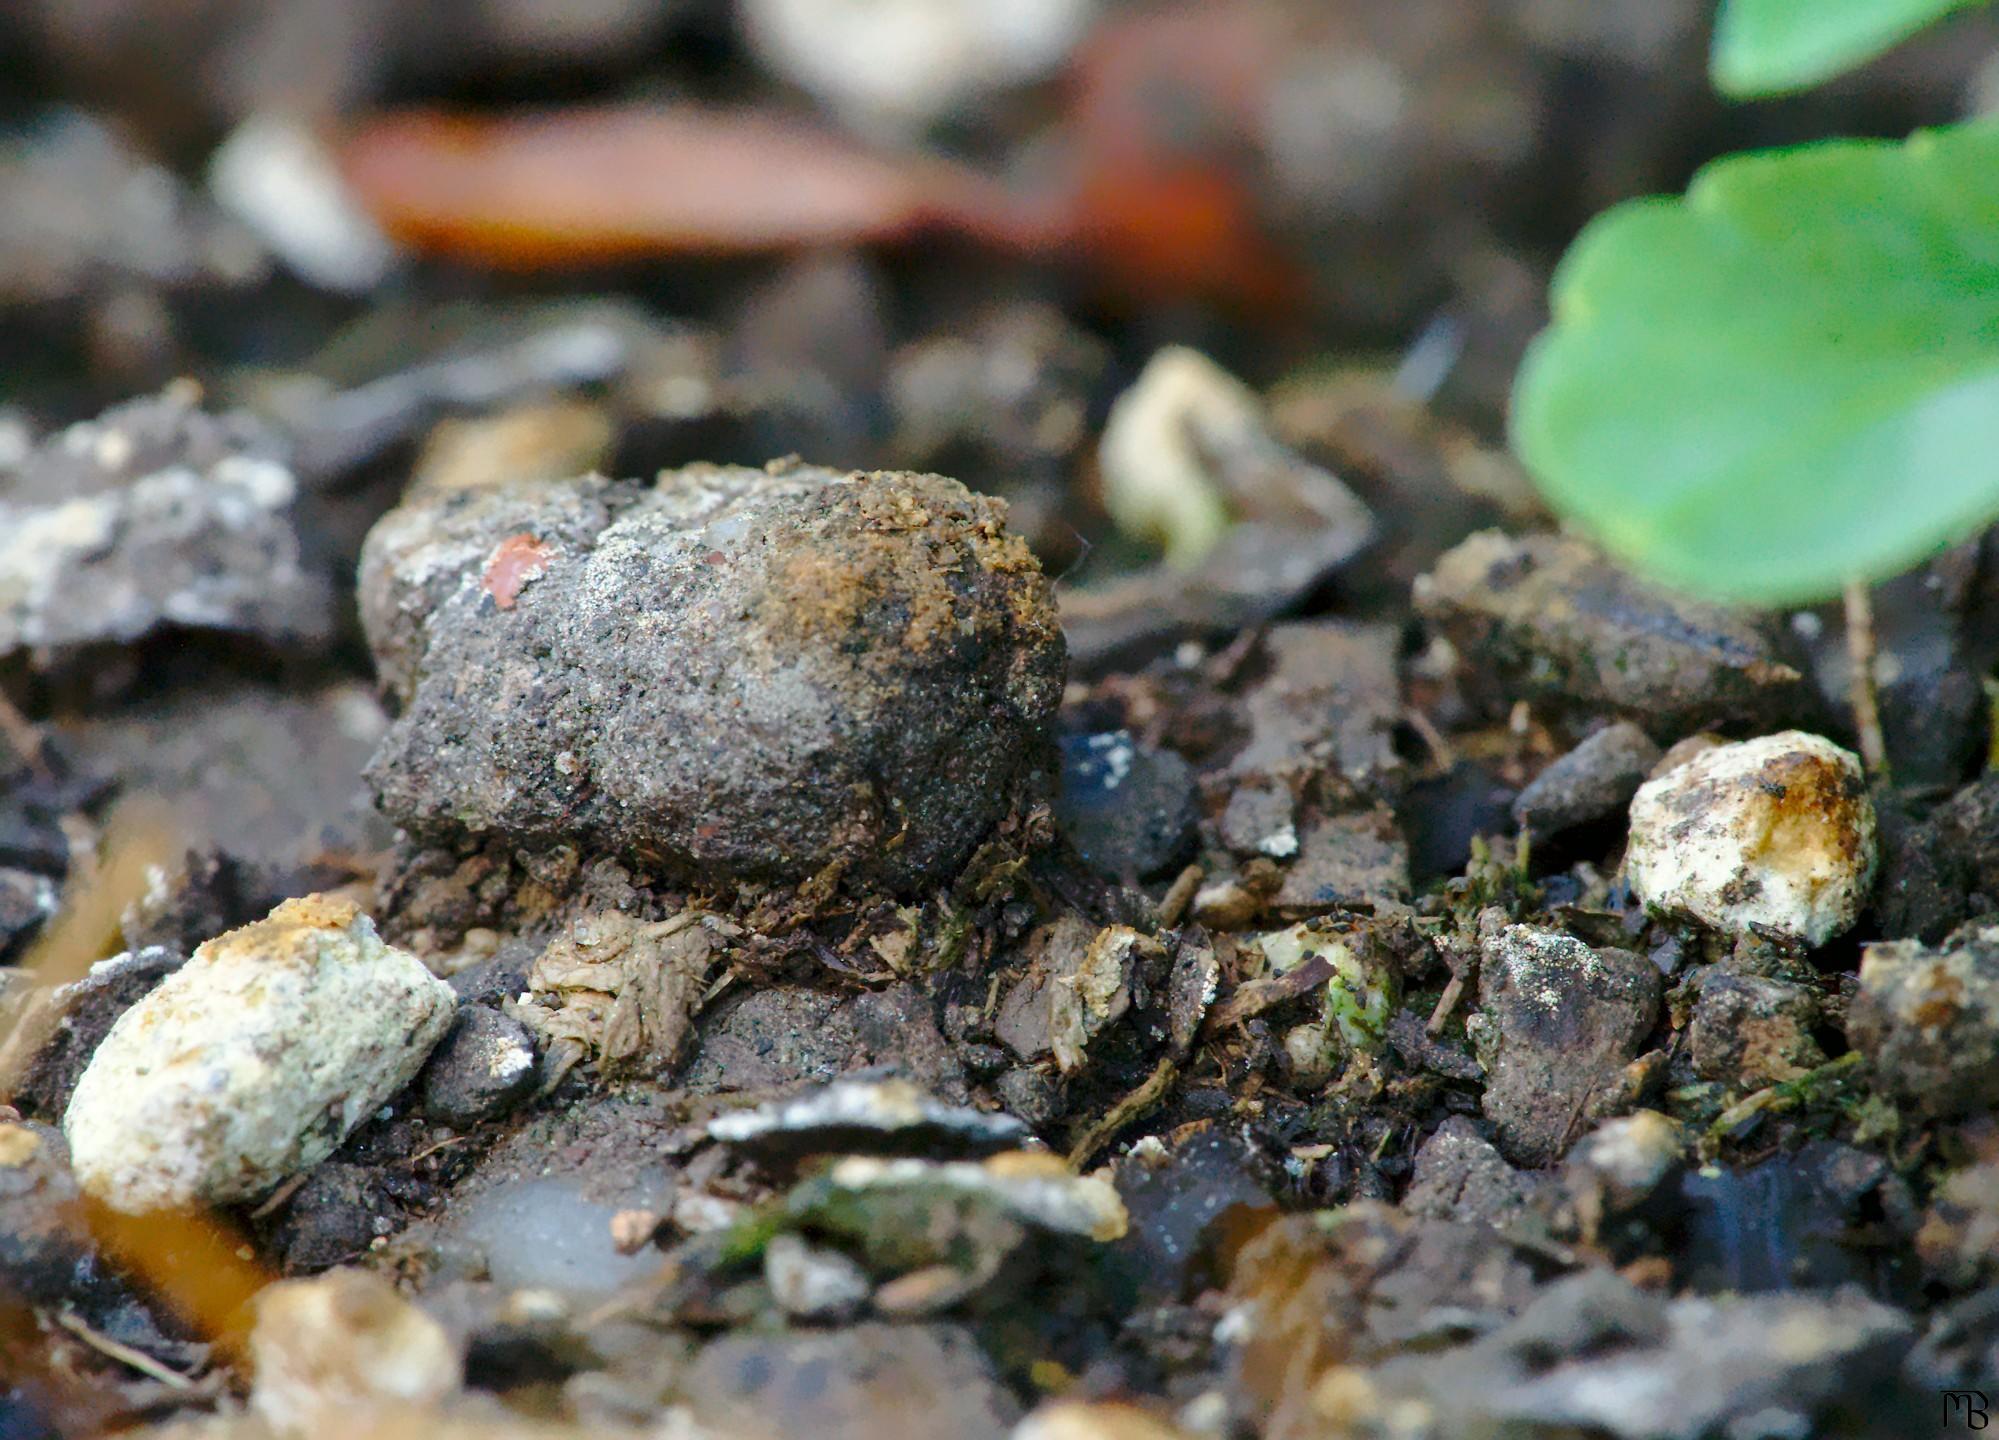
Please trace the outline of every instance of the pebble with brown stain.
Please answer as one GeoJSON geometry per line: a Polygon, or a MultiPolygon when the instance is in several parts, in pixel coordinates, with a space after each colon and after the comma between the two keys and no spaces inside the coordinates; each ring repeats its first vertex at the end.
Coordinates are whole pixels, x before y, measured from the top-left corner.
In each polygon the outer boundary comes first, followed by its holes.
{"type": "Polygon", "coordinates": [[[1706,750],[1640,788],[1632,804],[1626,876],[1639,899],[1656,912],[1690,918],[1718,930],[1817,946],[1852,927],[1869,895],[1877,862],[1877,820],[1858,757],[1821,737],[1794,730],[1706,750]]]}

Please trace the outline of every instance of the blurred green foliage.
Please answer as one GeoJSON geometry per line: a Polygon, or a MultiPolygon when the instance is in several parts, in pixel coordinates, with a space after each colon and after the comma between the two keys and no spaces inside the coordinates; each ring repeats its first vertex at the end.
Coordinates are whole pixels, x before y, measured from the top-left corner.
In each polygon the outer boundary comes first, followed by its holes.
{"type": "MultiPolygon", "coordinates": [[[[1906,142],[1837,141],[1722,159],[1699,174],[1685,197],[1631,201],[1597,218],[1574,244],[1554,277],[1551,324],[1530,349],[1513,393],[1513,444],[1550,503],[1634,568],[1678,587],[1722,599],[1776,605],[1830,599],[1847,581],[1882,577],[1912,565],[1999,513],[1999,126],[1981,123],[1922,133],[1906,142]]],[[[1723,14],[1716,65],[1733,27],[1783,48],[1777,16],[1795,22],[1788,64],[1831,67],[1837,35],[1852,62],[1956,4],[1913,0],[1730,0],[1723,14]],[[1876,18],[1865,47],[1856,16],[1876,18]]]]}
{"type": "Polygon", "coordinates": [[[1740,99],[1797,91],[1825,81],[1883,52],[1948,13],[1984,2],[1980,0],[1723,0],[1716,23],[1710,73],[1720,92],[1740,99]]]}

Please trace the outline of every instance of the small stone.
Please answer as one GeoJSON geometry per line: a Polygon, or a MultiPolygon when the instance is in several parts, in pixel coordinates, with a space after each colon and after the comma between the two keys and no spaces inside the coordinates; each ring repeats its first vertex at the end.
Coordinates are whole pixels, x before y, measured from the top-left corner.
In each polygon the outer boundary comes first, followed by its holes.
{"type": "Polygon", "coordinates": [[[1271,625],[1261,645],[1269,670],[1244,696],[1243,709],[1251,737],[1230,763],[1231,773],[1243,777],[1294,778],[1327,772],[1355,785],[1378,780],[1400,768],[1393,737],[1403,712],[1398,660],[1401,636],[1396,626],[1327,621],[1299,621],[1271,625]]]}
{"type": "Polygon", "coordinates": [[[1148,879],[1185,859],[1198,817],[1193,770],[1178,754],[1141,745],[1122,730],[1062,739],[1062,786],[1055,810],[1057,822],[1085,861],[1109,879],[1148,879]]]}
{"type": "Polygon", "coordinates": [[[867,1300],[873,1288],[862,1266],[839,1252],[815,1247],[793,1234],[779,1234],[766,1245],[763,1257],[765,1280],[780,1308],[788,1315],[805,1320],[836,1321],[850,1318],[867,1300]]]}
{"type": "MultiPolygon", "coordinates": [[[[1033,539],[1051,527],[1061,535],[1070,473],[1094,435],[1091,406],[1111,362],[1110,346],[1055,304],[1037,300],[1001,300],[967,319],[910,341],[893,352],[884,390],[895,423],[891,448],[898,466],[928,471],[948,457],[969,485],[975,475],[985,489],[1005,481],[1016,524],[1033,539]]],[[[1073,545],[1073,530],[1062,537],[1073,545]]]]}
{"type": "Polygon", "coordinates": [[[744,1218],[750,1207],[743,1202],[683,1186],[676,1190],[671,1204],[670,1217],[675,1228],[689,1235],[716,1233],[732,1228],[744,1218]]]}
{"type": "Polygon", "coordinates": [[[1849,1005],[1845,1028],[1853,1046],[1867,1056],[1879,1084],[1924,1114],[1943,1116],[1971,1113],[1999,1101],[1999,926],[1963,930],[1935,949],[1912,940],[1872,945],[1863,950],[1859,975],[1860,989],[1849,1005]]]}
{"type": "Polygon", "coordinates": [[[1127,926],[1094,927],[1074,914],[1068,914],[1035,932],[1028,942],[1030,965],[1002,999],[995,1026],[999,1039],[1025,1061],[1052,1055],[1064,1075],[1080,1069],[1089,1044],[1129,1011],[1137,970],[1163,968],[1166,953],[1159,942],[1127,926]]]}
{"type": "Polygon", "coordinates": [[[1065,661],[1049,585],[1024,543],[1005,529],[1003,506],[940,476],[887,472],[856,475],[788,463],[761,470],[703,465],[663,474],[654,485],[594,479],[453,494],[417,493],[376,525],[364,548],[359,602],[384,684],[406,701],[368,772],[385,814],[416,836],[446,840],[498,833],[519,846],[575,845],[641,855],[712,884],[734,880],[801,881],[840,863],[853,879],[904,889],[949,876],[1043,775],[1065,661]],[[524,534],[538,546],[532,581],[502,550],[524,534]]]}
{"type": "Polygon", "coordinates": [[[1800,1436],[1836,1433],[1841,1417],[1901,1412],[1897,1370],[1916,1336],[1908,1315],[1854,1290],[1750,1296],[1687,1296],[1670,1301],[1639,1291],[1610,1270],[1589,1269],[1542,1287],[1526,1310],[1500,1329],[1452,1352],[1447,1365],[1426,1354],[1398,1359],[1387,1372],[1376,1372],[1384,1414],[1404,1405],[1426,1417],[1436,1435],[1521,1434],[1590,1434],[1626,1440],[1691,1440],[1704,1436],[1800,1436]]]}
{"type": "Polygon", "coordinates": [[[1727,719],[1768,720],[1795,708],[1804,695],[1801,674],[1780,659],[1770,629],[1737,611],[1689,600],[1636,580],[1579,539],[1553,533],[1514,537],[1489,530],[1472,536],[1442,557],[1433,571],[1417,580],[1413,593],[1418,610],[1442,631],[1469,667],[1473,691],[1501,714],[1517,700],[1573,706],[1586,711],[1613,710],[1659,735],[1678,734],[1727,719]]]}
{"type": "Polygon", "coordinates": [[[1877,864],[1876,816],[1858,757],[1822,738],[1795,730],[1707,750],[1638,790],[1632,805],[1626,875],[1634,894],[1652,910],[1693,919],[1725,933],[1748,934],[1816,946],[1852,927],[1867,899],[1877,864]]]}
{"type": "Polygon", "coordinates": [[[303,121],[267,112],[247,118],[217,149],[209,162],[209,187],[219,204],[251,230],[301,278],[318,287],[349,294],[365,293],[383,281],[396,257],[392,246],[346,187],[328,142],[303,121]]]}
{"type": "Polygon", "coordinates": [[[1381,906],[1407,900],[1411,887],[1409,847],[1387,806],[1373,809],[1325,816],[1305,825],[1297,856],[1272,899],[1271,906],[1283,918],[1310,917],[1338,909],[1381,906]]]}
{"type": "Polygon", "coordinates": [[[1618,1256],[1654,1254],[1658,1232],[1679,1220],[1677,1181],[1683,1176],[1687,1152],[1680,1125],[1657,1111],[1641,1110],[1603,1122],[1577,1143],[1564,1164],[1558,1185],[1566,1198],[1569,1227],[1583,1243],[1613,1250],[1618,1256]]]}
{"type": "Polygon", "coordinates": [[[1781,979],[1733,973],[1718,966],[1703,975],[1690,1023],[1690,1051],[1696,1073],[1702,1078],[1753,1089],[1793,1079],[1825,1063],[1827,1058],[1812,1032],[1821,1019],[1817,997],[1808,987],[1781,979]]]}
{"type": "Polygon", "coordinates": [[[1514,800],[1511,811],[1518,825],[1540,837],[1554,836],[1621,815],[1662,754],[1641,728],[1629,722],[1616,722],[1596,732],[1545,768],[1514,800]]]}
{"type": "Polygon", "coordinates": [[[59,650],[94,644],[128,644],[167,627],[238,632],[277,642],[323,642],[335,625],[331,586],[305,559],[293,514],[298,486],[277,438],[247,416],[209,416],[197,407],[198,390],[185,385],[116,408],[55,435],[11,470],[0,465],[0,657],[24,650],[59,650]]]}
{"type": "Polygon", "coordinates": [[[906,1080],[842,1080],[793,1098],[719,1116],[707,1124],[708,1137],[763,1157],[795,1160],[815,1154],[856,1153],[937,1155],[947,1151],[976,1155],[1014,1148],[1028,1138],[1027,1127],[1011,1116],[944,1103],[906,1080]]]}
{"type": "Polygon", "coordinates": [[[1642,1110],[1607,1120],[1594,1128],[1570,1153],[1564,1175],[1573,1190],[1579,1177],[1585,1174],[1602,1187],[1609,1204],[1618,1209],[1629,1209],[1655,1194],[1686,1160],[1686,1141],[1679,1125],[1669,1117],[1655,1110],[1642,1110]]]}
{"type": "Polygon", "coordinates": [[[441,1324],[398,1295],[390,1283],[369,1271],[337,1270],[311,1279],[277,1282],[258,1294],[248,1349],[254,1374],[249,1404],[279,1434],[303,1436],[364,1430],[399,1408],[429,1406],[458,1391],[463,1381],[463,1359],[441,1324]]]}
{"type": "Polygon", "coordinates": [[[1063,1113],[1064,1087],[1060,1077],[1036,1066],[1022,1065],[1010,1068],[1001,1075],[995,1086],[997,1097],[1006,1110],[1033,1130],[1043,1131],[1063,1113]]]}
{"type": "Polygon", "coordinates": [[[1261,910],[1270,892],[1270,887],[1246,883],[1245,877],[1224,876],[1202,884],[1197,890],[1190,906],[1191,918],[1197,923],[1217,931],[1238,931],[1251,922],[1261,910]]]}
{"type": "Polygon", "coordinates": [[[1236,786],[1217,825],[1221,842],[1241,855],[1258,855],[1287,861],[1297,855],[1299,846],[1295,801],[1287,785],[1268,782],[1251,782],[1236,786]]]}
{"type": "Polygon", "coordinates": [[[1045,1403],[1015,1426],[1009,1440],[1188,1440],[1186,1432],[1168,1420],[1134,1404],[1112,1402],[1065,1400],[1045,1403]]]}
{"type": "Polygon", "coordinates": [[[1412,1215],[1430,1219],[1477,1222],[1503,1228],[1517,1225],[1538,1206],[1547,1189],[1546,1177],[1516,1170],[1480,1132],[1476,1124],[1467,1116],[1451,1116],[1424,1142],[1415,1155],[1412,1182],[1401,1207],[1412,1215]]]}
{"type": "MultiPolygon", "coordinates": [[[[33,124],[14,128],[0,145],[0,191],[10,198],[0,218],[0,306],[11,308],[81,301],[108,307],[113,295],[241,290],[262,280],[268,268],[256,240],[194,192],[169,168],[151,160],[112,124],[69,106],[44,109],[33,124]]],[[[139,12],[125,11],[122,19],[129,24],[139,12]]],[[[66,322],[82,329],[81,317],[66,322]]]]}
{"type": "Polygon", "coordinates": [[[1674,1273],[1681,1284],[1698,1293],[1828,1290],[1841,1285],[1865,1284],[1880,1273],[1869,1243],[1884,1223],[1901,1231],[1914,1206],[1903,1181],[1879,1153],[1817,1138],[1792,1151],[1781,1150],[1742,1168],[1705,1165],[1681,1173],[1672,1222],[1674,1273]]]}
{"type": "Polygon", "coordinates": [[[609,1226],[613,1247],[620,1255],[636,1255],[650,1246],[659,1232],[664,1219],[657,1211],[647,1208],[618,1210],[610,1219],[609,1226]]]}
{"type": "Polygon", "coordinates": [[[1028,0],[999,12],[975,0],[898,0],[892,4],[830,9],[811,0],[744,0],[740,12],[745,40],[761,64],[822,102],[855,129],[914,140],[935,122],[953,116],[963,118],[997,93],[1040,79],[1057,69],[1092,21],[1098,0],[1028,0]]]}
{"type": "Polygon", "coordinates": [[[1658,971],[1645,957],[1620,949],[1594,949],[1567,935],[1515,924],[1484,940],[1480,978],[1480,1011],[1466,1025],[1488,1076],[1482,1108],[1495,1125],[1501,1150],[1516,1163],[1540,1166],[1558,1158],[1597,1106],[1609,1107],[1621,1093],[1620,1073],[1638,1054],[1659,1015],[1661,981],[1658,971]]]}
{"type": "Polygon", "coordinates": [[[1918,939],[1935,946],[1961,924],[1999,910],[1999,774],[1990,774],[1964,788],[1914,822],[1888,824],[1901,818],[1892,808],[1884,812],[1882,873],[1875,900],[1875,917],[1885,937],[1918,939]]]}
{"type": "Polygon", "coordinates": [[[423,1074],[423,1108],[429,1118],[463,1131],[504,1112],[534,1089],[538,1075],[533,1037],[524,1024],[491,1008],[477,1005],[461,1006],[458,1018],[428,1063],[423,1074]]]}
{"type": "Polygon", "coordinates": [[[1130,1212],[1131,1227],[1117,1249],[1132,1260],[1132,1272],[1148,1298],[1178,1302],[1239,1226],[1257,1217],[1276,1215],[1272,1168],[1245,1138],[1224,1125],[1199,1122],[1173,1133],[1170,1145],[1153,1139],[1135,1147],[1115,1165],[1116,1189],[1130,1212]]]}
{"type": "Polygon", "coordinates": [[[77,1262],[89,1253],[88,1231],[79,1190],[69,1170],[65,1148],[58,1133],[48,1127],[27,1122],[0,1122],[0,1291],[38,1304],[55,1305],[70,1299],[77,1262]]]}
{"type": "Polygon", "coordinates": [[[78,1180],[91,1196],[126,1214],[247,1199],[322,1160],[411,1079],[450,1025],[457,997],[414,958],[381,942],[371,921],[351,903],[324,895],[283,902],[266,919],[214,939],[114,1023],[77,1085],[63,1122],[78,1180]]]}
{"type": "Polygon", "coordinates": [[[0,964],[9,963],[56,913],[58,906],[56,886],[48,877],[24,870],[0,866],[0,964]]]}
{"type": "Polygon", "coordinates": [[[695,1433],[730,1436],[734,1440],[788,1440],[807,1435],[819,1440],[1004,1440],[1019,1410],[972,1336],[953,1326],[868,1323],[829,1331],[797,1331],[765,1335],[739,1331],[708,1343],[685,1373],[679,1392],[695,1433]]]}

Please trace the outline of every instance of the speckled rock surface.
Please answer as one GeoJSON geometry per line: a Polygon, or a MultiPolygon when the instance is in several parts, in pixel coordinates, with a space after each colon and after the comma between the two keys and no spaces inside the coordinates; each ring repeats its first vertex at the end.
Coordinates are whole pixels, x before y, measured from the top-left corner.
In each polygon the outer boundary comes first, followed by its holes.
{"type": "Polygon", "coordinates": [[[87,1194],[128,1214],[249,1198],[321,1160],[411,1078],[452,1022],[457,997],[413,957],[382,943],[369,919],[348,901],[316,895],[280,904],[268,918],[212,940],[114,1024],[76,1086],[63,1121],[77,1179],[87,1194]]]}
{"type": "Polygon", "coordinates": [[[1965,1114],[1999,1101],[1999,926],[1968,927],[1936,949],[1911,941],[1871,945],[1862,953],[1859,990],[1848,1009],[1847,1030],[1853,1046],[1867,1056],[1879,1084],[1923,1113],[1937,1115],[1965,1114]]]}
{"type": "Polygon", "coordinates": [[[532,1034],[521,1022],[483,1005],[466,1005],[425,1069],[423,1080],[423,1105],[427,1116],[462,1130],[505,1111],[534,1089],[538,1079],[537,1057],[532,1034]]]}
{"type": "Polygon", "coordinates": [[[1787,731],[1707,750],[1640,788],[1632,804],[1626,874],[1633,891],[1649,908],[1702,922],[1717,929],[1816,945],[1852,927],[1866,901],[1877,865],[1877,822],[1858,757],[1817,735],[1787,731]]]}
{"type": "Polygon", "coordinates": [[[1644,956],[1613,948],[1594,948],[1558,932],[1514,924],[1490,936],[1483,942],[1480,975],[1480,1011],[1466,1026],[1488,1078],[1482,1104],[1502,1152],[1517,1164],[1542,1165],[1560,1157],[1593,1117],[1619,1108],[1623,1068],[1636,1056],[1660,1014],[1660,974],[1644,956]]]}
{"type": "Polygon", "coordinates": [[[1816,995],[1805,985],[1777,978],[1732,973],[1724,966],[1715,966],[1702,975],[1689,1026],[1689,1047],[1694,1070],[1701,1078],[1754,1088],[1794,1079],[1827,1061],[1813,1033],[1822,1019],[1816,995]]]}
{"type": "Polygon", "coordinates": [[[131,641],[168,626],[247,633],[276,641],[320,641],[331,635],[334,619],[331,585],[305,561],[292,515],[298,487],[275,435],[246,416],[211,416],[198,408],[198,391],[186,385],[125,404],[56,434],[12,467],[0,461],[0,654],[131,641]]]}
{"type": "Polygon", "coordinates": [[[1065,654],[1048,584],[1023,543],[1006,531],[1003,506],[942,477],[893,472],[850,474],[791,464],[760,470],[702,465],[663,474],[654,486],[589,478],[534,489],[418,495],[376,525],[363,555],[360,604],[385,686],[406,702],[369,772],[385,813],[420,838],[502,833],[527,844],[579,841],[715,881],[803,879],[842,861],[856,878],[902,888],[949,876],[1049,763],[1049,720],[1060,696],[1065,654]]]}

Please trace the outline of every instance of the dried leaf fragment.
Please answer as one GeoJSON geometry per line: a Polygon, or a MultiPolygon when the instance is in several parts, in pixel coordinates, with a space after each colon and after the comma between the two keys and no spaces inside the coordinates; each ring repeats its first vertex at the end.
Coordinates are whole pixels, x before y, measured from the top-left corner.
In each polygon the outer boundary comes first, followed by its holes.
{"type": "Polygon", "coordinates": [[[549,1087],[581,1059],[594,1056],[601,1070],[612,1071],[642,1062],[658,1071],[670,1067],[679,1056],[708,992],[708,978],[740,930],[734,924],[706,912],[688,911],[654,923],[611,910],[580,918],[546,947],[529,972],[530,1001],[512,1007],[517,1017],[537,1030],[548,1043],[549,1087]]]}

